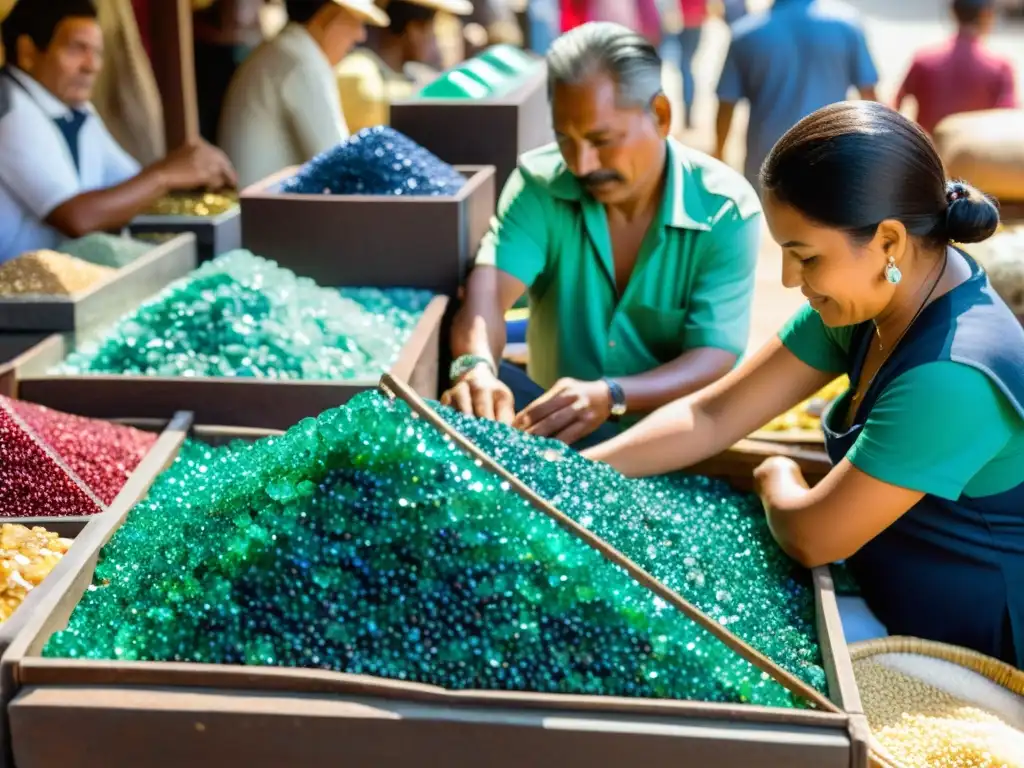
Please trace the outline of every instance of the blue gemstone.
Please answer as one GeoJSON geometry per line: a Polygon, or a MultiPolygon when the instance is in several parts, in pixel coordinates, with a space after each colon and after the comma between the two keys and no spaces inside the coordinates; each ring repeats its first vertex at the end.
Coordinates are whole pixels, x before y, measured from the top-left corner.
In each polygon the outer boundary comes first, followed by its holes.
{"type": "Polygon", "coordinates": [[[365,129],[312,159],[281,186],[284,193],[301,194],[453,196],[465,184],[465,178],[450,165],[402,134],[386,125],[365,129]]]}

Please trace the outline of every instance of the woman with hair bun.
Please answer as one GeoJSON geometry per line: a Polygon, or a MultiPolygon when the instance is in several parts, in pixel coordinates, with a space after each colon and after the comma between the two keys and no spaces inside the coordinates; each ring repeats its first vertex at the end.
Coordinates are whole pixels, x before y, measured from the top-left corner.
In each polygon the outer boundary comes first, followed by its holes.
{"type": "Polygon", "coordinates": [[[952,243],[976,243],[992,235],[998,224],[998,210],[988,198],[966,184],[946,180],[941,162],[927,134],[897,113],[877,103],[859,101],[834,104],[806,117],[778,141],[761,171],[766,222],[783,249],[783,284],[801,290],[809,301],[765,347],[716,384],[657,411],[631,429],[584,454],[634,476],[662,473],[693,465],[720,452],[846,372],[852,386],[823,416],[826,447],[834,466],[825,479],[810,489],[795,462],[776,456],[755,470],[755,482],[774,536],[785,551],[808,567],[846,559],[860,584],[865,603],[886,631],[960,645],[1024,668],[1024,331],[977,264],[952,243]]]}

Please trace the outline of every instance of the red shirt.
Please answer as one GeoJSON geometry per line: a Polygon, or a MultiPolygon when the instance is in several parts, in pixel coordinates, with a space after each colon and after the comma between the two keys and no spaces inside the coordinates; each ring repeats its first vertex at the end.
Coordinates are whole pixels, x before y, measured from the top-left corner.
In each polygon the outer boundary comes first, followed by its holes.
{"type": "Polygon", "coordinates": [[[918,104],[918,122],[929,134],[943,118],[951,114],[999,108],[1014,108],[1016,104],[1013,67],[1009,62],[985,50],[976,36],[962,33],[944,45],[917,54],[896,97],[898,106],[906,96],[913,96],[918,104]]]}
{"type": "Polygon", "coordinates": [[[689,28],[702,26],[706,20],[707,16],[707,0],[679,0],[680,9],[684,27],[689,28]]]}
{"type": "MultiPolygon", "coordinates": [[[[564,33],[587,22],[595,20],[591,0],[560,0],[561,30],[564,33]]],[[[660,41],[661,34],[660,23],[660,17],[655,0],[621,0],[621,2],[635,2],[640,29],[636,30],[647,37],[656,44],[660,41]]]]}

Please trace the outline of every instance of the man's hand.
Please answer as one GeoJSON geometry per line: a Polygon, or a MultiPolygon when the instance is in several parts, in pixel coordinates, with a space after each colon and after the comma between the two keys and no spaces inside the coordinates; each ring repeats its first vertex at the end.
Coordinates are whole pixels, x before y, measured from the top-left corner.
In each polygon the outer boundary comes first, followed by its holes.
{"type": "Polygon", "coordinates": [[[440,402],[463,413],[511,425],[515,417],[513,393],[486,365],[479,365],[460,378],[449,390],[442,394],[440,402]]]}
{"type": "Polygon", "coordinates": [[[528,406],[516,416],[513,426],[537,436],[551,437],[570,445],[592,433],[609,419],[612,403],[609,387],[603,380],[586,382],[573,379],[560,379],[551,389],[528,406]]]}
{"type": "Polygon", "coordinates": [[[200,188],[217,189],[237,186],[237,176],[227,156],[221,150],[201,140],[199,142],[182,147],[172,152],[157,166],[171,190],[184,190],[200,188]]]}

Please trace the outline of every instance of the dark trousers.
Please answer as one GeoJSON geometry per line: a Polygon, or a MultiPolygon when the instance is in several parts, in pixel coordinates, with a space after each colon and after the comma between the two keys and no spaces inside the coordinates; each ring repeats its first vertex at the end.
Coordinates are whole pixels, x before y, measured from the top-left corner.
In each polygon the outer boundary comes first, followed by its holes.
{"type": "MultiPolygon", "coordinates": [[[[545,389],[535,382],[520,368],[507,362],[502,362],[500,366],[499,375],[500,380],[508,386],[513,393],[516,413],[518,413],[544,393],[545,389]]],[[[614,424],[606,423],[590,434],[573,444],[573,448],[578,451],[591,447],[610,439],[618,434],[618,430],[614,424]]]]}
{"type": "Polygon", "coordinates": [[[695,97],[695,80],[693,72],[693,61],[702,37],[702,27],[697,26],[683,28],[670,43],[674,45],[663,45],[662,58],[675,58],[682,77],[683,92],[682,94],[684,125],[687,129],[692,128],[692,109],[695,97]],[[675,51],[670,50],[675,46],[675,51]]]}

